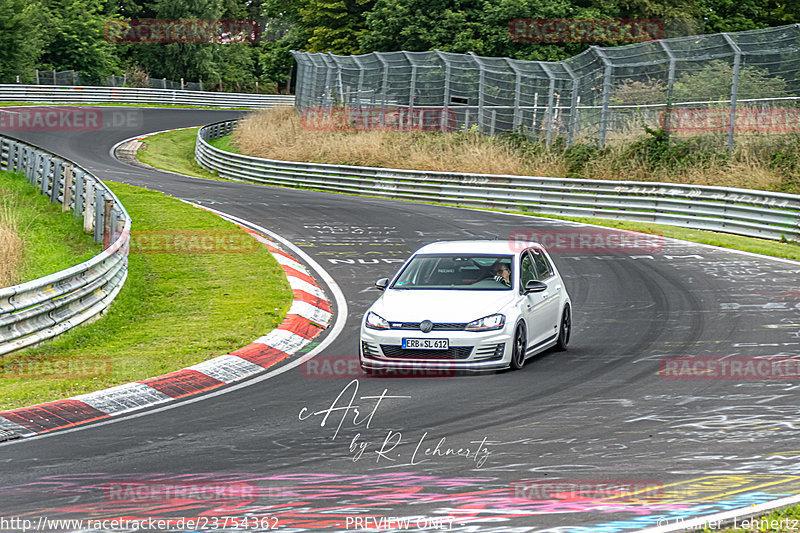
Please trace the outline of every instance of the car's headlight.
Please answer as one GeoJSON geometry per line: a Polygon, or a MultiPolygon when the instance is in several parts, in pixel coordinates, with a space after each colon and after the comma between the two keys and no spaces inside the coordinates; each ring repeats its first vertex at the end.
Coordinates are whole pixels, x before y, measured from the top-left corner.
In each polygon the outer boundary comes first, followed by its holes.
{"type": "Polygon", "coordinates": [[[487,331],[501,329],[505,323],[505,316],[501,314],[494,314],[471,322],[464,327],[468,331],[487,331]]]}
{"type": "Polygon", "coordinates": [[[390,329],[389,323],[384,319],[375,313],[370,311],[366,316],[365,325],[367,328],[374,329],[390,329]]]}

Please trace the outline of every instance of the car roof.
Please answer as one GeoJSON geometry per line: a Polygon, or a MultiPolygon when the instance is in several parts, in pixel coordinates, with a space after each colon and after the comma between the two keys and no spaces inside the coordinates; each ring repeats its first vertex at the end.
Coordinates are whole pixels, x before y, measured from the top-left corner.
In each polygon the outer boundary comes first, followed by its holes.
{"type": "Polygon", "coordinates": [[[537,245],[541,247],[538,243],[531,241],[518,241],[505,239],[503,240],[479,240],[445,241],[435,242],[424,246],[414,253],[434,254],[469,253],[486,254],[511,255],[516,254],[529,247],[537,245]]]}

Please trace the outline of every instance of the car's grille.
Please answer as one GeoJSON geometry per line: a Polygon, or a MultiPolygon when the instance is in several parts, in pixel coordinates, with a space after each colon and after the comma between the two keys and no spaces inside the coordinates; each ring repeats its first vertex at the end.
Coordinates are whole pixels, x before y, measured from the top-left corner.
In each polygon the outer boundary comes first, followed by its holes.
{"type": "MultiPolygon", "coordinates": [[[[465,323],[434,323],[433,330],[446,331],[463,331],[467,324],[465,323]]],[[[392,329],[407,330],[419,330],[420,326],[420,322],[412,323],[405,323],[391,322],[390,324],[392,329]]]]}
{"type": "Polygon", "coordinates": [[[381,345],[384,356],[392,358],[409,359],[422,359],[445,360],[467,359],[469,357],[473,347],[467,346],[452,347],[446,350],[407,349],[403,349],[401,346],[391,345],[381,345]]]}
{"type": "Polygon", "coordinates": [[[474,357],[477,361],[479,359],[483,360],[498,359],[502,358],[504,351],[505,343],[501,343],[494,345],[489,345],[481,347],[477,349],[474,357]]]}

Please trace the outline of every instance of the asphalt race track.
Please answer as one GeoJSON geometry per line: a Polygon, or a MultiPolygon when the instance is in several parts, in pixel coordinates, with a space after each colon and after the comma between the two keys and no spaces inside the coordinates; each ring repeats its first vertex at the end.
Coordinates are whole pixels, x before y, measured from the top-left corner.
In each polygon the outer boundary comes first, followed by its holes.
{"type": "MultiPolygon", "coordinates": [[[[734,360],[774,362],[800,356],[800,263],[761,258],[703,246],[668,241],[644,253],[568,250],[550,252],[567,283],[574,307],[573,332],[569,352],[540,354],[519,372],[415,378],[369,378],[357,372],[322,373],[305,365],[237,390],[139,416],[0,446],[0,516],[49,519],[182,518],[200,520],[192,531],[221,529],[225,516],[238,518],[248,531],[281,524],[281,529],[328,531],[346,529],[452,531],[624,531],[676,522],[681,518],[747,506],[800,492],[800,410],[797,379],[669,379],[659,372],[666,357],[730,357],[734,360]],[[300,420],[299,413],[327,410],[344,390],[339,407],[351,402],[372,418],[334,411],[324,426],[321,415],[300,420]],[[395,517],[411,518],[407,526],[393,521],[395,517]]],[[[390,276],[413,250],[430,241],[472,238],[506,238],[515,230],[580,233],[597,231],[576,224],[486,212],[230,182],[205,181],[131,166],[110,158],[109,148],[135,134],[220,121],[239,112],[146,109],[135,126],[80,132],[13,132],[9,133],[81,163],[103,178],[156,189],[250,220],[294,242],[326,269],[345,294],[349,312],[344,331],[317,359],[356,359],[359,320],[378,292],[370,287],[377,278],[390,276]]]]}

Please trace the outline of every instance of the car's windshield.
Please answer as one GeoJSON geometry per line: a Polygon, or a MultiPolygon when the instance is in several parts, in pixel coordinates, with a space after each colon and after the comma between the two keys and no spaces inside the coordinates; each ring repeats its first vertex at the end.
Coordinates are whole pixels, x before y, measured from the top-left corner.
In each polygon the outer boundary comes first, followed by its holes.
{"type": "Polygon", "coordinates": [[[504,255],[462,254],[433,255],[421,254],[414,257],[403,270],[391,288],[396,289],[448,289],[471,290],[510,290],[513,278],[512,271],[513,257],[504,255]]]}

